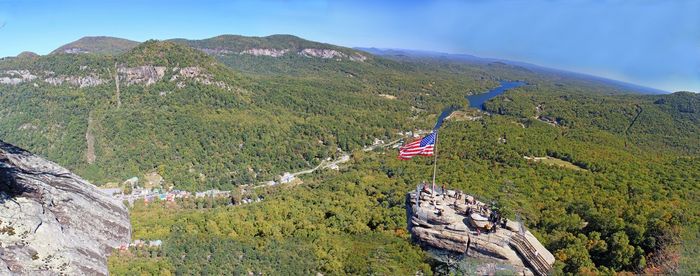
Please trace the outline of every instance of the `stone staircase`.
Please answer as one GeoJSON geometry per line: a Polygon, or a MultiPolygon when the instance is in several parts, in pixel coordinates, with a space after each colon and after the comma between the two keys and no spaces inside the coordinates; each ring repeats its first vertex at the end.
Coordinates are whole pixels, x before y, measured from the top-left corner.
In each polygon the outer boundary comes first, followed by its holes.
{"type": "Polygon", "coordinates": [[[511,237],[510,244],[522,255],[524,260],[528,263],[530,267],[536,274],[541,275],[548,275],[549,271],[551,271],[552,267],[542,256],[532,244],[522,235],[516,234],[511,237]]]}

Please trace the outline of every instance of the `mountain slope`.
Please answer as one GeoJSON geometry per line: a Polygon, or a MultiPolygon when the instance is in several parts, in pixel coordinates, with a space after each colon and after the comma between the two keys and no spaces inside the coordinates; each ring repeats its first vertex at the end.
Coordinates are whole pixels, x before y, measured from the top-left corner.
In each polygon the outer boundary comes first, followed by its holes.
{"type": "MultiPolygon", "coordinates": [[[[438,110],[441,99],[423,100],[408,96],[417,92],[408,91],[399,93],[388,87],[341,78],[308,80],[282,77],[256,78],[233,71],[206,54],[183,45],[171,42],[148,41],[121,55],[111,56],[56,54],[29,60],[12,59],[0,63],[1,99],[0,136],[65,164],[89,179],[99,182],[120,182],[124,179],[157,171],[178,188],[196,190],[212,187],[229,189],[236,185],[272,180],[284,172],[313,167],[322,160],[348,150],[371,144],[376,137],[395,137],[398,131],[430,124],[428,119],[405,119],[422,111],[412,111],[412,106],[438,110]],[[404,95],[394,101],[377,95],[382,93],[404,95]]],[[[406,87],[423,85],[414,80],[406,87]]]]}
{"type": "Polygon", "coordinates": [[[79,54],[83,53],[104,54],[114,55],[126,52],[140,43],[138,42],[120,38],[103,36],[96,36],[92,37],[88,36],[89,37],[84,37],[60,47],[53,51],[52,54],[62,53],[79,54]]]}

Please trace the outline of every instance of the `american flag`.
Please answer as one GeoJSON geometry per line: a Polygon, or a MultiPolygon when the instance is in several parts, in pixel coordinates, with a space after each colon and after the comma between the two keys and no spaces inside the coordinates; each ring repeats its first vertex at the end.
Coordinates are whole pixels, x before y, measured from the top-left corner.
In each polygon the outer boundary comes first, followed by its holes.
{"type": "Polygon", "coordinates": [[[406,145],[401,147],[399,150],[399,158],[404,160],[412,158],[414,156],[432,156],[434,148],[437,132],[433,132],[419,140],[417,140],[406,145]]]}

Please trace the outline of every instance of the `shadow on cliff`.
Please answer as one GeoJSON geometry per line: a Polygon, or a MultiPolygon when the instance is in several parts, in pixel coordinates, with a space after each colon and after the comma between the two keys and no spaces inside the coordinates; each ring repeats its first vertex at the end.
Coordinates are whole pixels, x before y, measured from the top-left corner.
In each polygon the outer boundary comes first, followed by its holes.
{"type": "Polygon", "coordinates": [[[16,176],[19,171],[10,164],[8,160],[4,155],[5,153],[16,154],[21,154],[26,153],[22,149],[2,142],[0,140],[0,204],[4,204],[6,200],[12,200],[17,197],[29,195],[33,193],[34,189],[18,182],[16,176]]]}
{"type": "Polygon", "coordinates": [[[31,188],[18,182],[15,177],[17,170],[13,168],[8,168],[1,158],[0,160],[0,204],[4,204],[6,200],[11,200],[15,198],[32,194],[35,190],[31,188]]]}

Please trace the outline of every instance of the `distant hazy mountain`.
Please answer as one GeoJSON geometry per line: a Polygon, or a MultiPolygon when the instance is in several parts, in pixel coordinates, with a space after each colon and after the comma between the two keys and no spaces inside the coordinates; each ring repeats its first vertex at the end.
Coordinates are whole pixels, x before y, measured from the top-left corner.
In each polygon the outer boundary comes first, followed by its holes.
{"type": "Polygon", "coordinates": [[[444,59],[446,60],[461,61],[480,62],[485,63],[503,61],[498,59],[484,58],[466,54],[454,54],[431,51],[416,50],[387,48],[361,47],[355,47],[354,49],[360,50],[380,56],[387,57],[423,58],[444,59]]]}
{"type": "Polygon", "coordinates": [[[83,53],[106,54],[118,54],[123,53],[137,46],[140,42],[120,38],[104,36],[96,36],[92,37],[88,36],[62,46],[53,51],[52,54],[59,53],[83,53]]]}
{"type": "Polygon", "coordinates": [[[617,86],[643,94],[662,94],[669,93],[668,91],[647,87],[621,81],[609,79],[602,77],[551,68],[541,66],[529,63],[492,58],[484,58],[466,54],[456,54],[428,51],[400,49],[370,48],[357,47],[356,49],[371,53],[378,56],[397,59],[414,58],[426,58],[450,61],[458,61],[476,63],[486,63],[499,62],[521,67],[540,72],[551,73],[569,77],[592,81],[617,86]]]}

